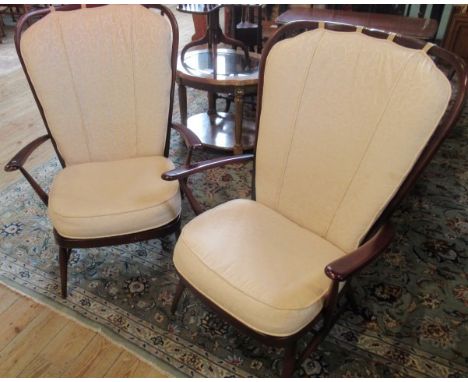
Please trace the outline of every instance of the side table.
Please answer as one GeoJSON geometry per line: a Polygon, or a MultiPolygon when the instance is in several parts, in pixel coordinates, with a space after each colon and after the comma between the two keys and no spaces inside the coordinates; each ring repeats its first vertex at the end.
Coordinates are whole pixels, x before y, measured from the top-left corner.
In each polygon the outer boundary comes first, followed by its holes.
{"type": "Polygon", "coordinates": [[[244,96],[257,94],[258,76],[258,68],[260,56],[252,52],[247,60],[243,53],[230,49],[223,48],[217,50],[216,63],[213,62],[212,50],[206,49],[190,51],[186,53],[183,61],[179,57],[177,72],[177,81],[178,85],[181,122],[196,134],[200,139],[205,147],[233,152],[235,154],[240,154],[245,150],[249,150],[253,148],[255,141],[255,121],[243,121],[243,112],[244,96]],[[209,96],[209,112],[195,115],[188,118],[187,113],[187,98],[186,87],[207,91],[209,96]],[[235,114],[216,111],[215,98],[216,93],[227,94],[234,94],[235,114]]]}
{"type": "Polygon", "coordinates": [[[405,36],[425,40],[433,40],[437,32],[438,24],[436,20],[430,19],[410,17],[386,14],[325,9],[311,8],[299,8],[288,10],[277,17],[276,22],[280,26],[295,21],[312,21],[321,22],[319,21],[342,23],[362,26],[373,29],[377,29],[389,32],[393,32],[405,36]]]}

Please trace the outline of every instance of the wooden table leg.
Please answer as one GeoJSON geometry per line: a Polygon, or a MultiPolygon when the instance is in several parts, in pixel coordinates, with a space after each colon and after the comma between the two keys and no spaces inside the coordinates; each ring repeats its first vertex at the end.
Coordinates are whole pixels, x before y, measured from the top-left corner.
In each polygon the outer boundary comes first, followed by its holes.
{"type": "Polygon", "coordinates": [[[187,95],[186,86],[182,84],[179,81],[178,85],[178,89],[179,103],[180,113],[181,123],[186,126],[187,124],[187,95]]]}
{"type": "Polygon", "coordinates": [[[235,103],[235,144],[233,149],[234,155],[243,154],[242,139],[242,131],[243,115],[244,93],[244,88],[235,88],[235,95],[234,99],[235,103]]]}
{"type": "Polygon", "coordinates": [[[216,114],[216,93],[210,92],[208,92],[208,114],[211,115],[216,114]]]}

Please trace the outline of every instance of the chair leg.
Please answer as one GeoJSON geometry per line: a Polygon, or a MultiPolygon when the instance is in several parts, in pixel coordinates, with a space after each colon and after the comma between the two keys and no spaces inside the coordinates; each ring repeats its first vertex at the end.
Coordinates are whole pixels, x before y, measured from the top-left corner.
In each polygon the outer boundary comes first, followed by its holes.
{"type": "Polygon", "coordinates": [[[59,247],[59,262],[60,270],[61,288],[61,292],[62,298],[66,299],[67,297],[67,279],[68,271],[67,273],[68,262],[70,257],[71,251],[72,250],[67,248],[61,247],[59,247]]]}
{"type": "Polygon", "coordinates": [[[227,113],[229,112],[231,104],[231,100],[227,99],[225,101],[225,108],[224,112],[227,113]]]}
{"type": "Polygon", "coordinates": [[[177,286],[174,298],[172,304],[171,309],[171,313],[174,314],[177,309],[178,304],[184,290],[185,290],[185,286],[182,281],[179,280],[179,282],[177,286]]]}
{"type": "Polygon", "coordinates": [[[354,314],[360,314],[360,310],[357,303],[354,293],[354,292],[351,286],[348,281],[348,285],[346,287],[346,297],[350,307],[354,314]]]}
{"type": "Polygon", "coordinates": [[[307,345],[304,351],[299,355],[298,360],[298,364],[302,364],[309,355],[317,349],[320,344],[324,339],[332,328],[338,317],[338,314],[325,314],[324,321],[322,324],[322,327],[315,335],[307,345]]]}
{"type": "Polygon", "coordinates": [[[283,366],[281,374],[282,379],[283,378],[287,378],[291,377],[296,367],[296,359],[295,355],[296,347],[296,342],[294,341],[286,346],[285,348],[285,352],[283,360],[283,366]]]}

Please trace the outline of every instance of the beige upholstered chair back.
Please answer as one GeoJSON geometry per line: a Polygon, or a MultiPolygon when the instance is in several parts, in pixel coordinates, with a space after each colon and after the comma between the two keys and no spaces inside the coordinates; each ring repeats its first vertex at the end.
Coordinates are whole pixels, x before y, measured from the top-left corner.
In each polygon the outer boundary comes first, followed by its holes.
{"type": "Polygon", "coordinates": [[[111,5],[94,8],[52,12],[34,24],[23,33],[20,47],[24,62],[58,149],[67,165],[95,161],[115,160],[139,156],[162,155],[165,147],[170,102],[172,34],[171,25],[162,15],[139,5],[111,5]]]}
{"type": "Polygon", "coordinates": [[[445,111],[451,95],[451,84],[423,50],[405,48],[391,41],[369,37],[359,32],[339,32],[323,29],[316,29],[279,42],[271,50],[266,62],[262,104],[256,160],[256,197],[258,201],[275,209],[301,226],[325,238],[345,251],[354,250],[397,190],[409,172],[437,126],[445,111]]]}

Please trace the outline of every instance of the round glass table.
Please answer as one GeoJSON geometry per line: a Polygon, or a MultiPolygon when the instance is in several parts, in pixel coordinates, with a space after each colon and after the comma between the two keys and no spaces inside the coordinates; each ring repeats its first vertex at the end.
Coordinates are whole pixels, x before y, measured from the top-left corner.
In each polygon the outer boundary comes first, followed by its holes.
{"type": "Polygon", "coordinates": [[[251,52],[248,59],[243,52],[225,48],[220,48],[213,55],[213,50],[206,49],[189,51],[185,54],[183,62],[179,57],[177,72],[177,81],[179,89],[179,97],[181,121],[185,125],[197,135],[205,146],[209,148],[231,151],[236,155],[253,148],[255,139],[255,121],[244,120],[243,116],[244,96],[257,94],[259,55],[251,52]],[[208,112],[187,117],[187,99],[186,86],[208,92],[209,108],[208,112]],[[234,94],[235,113],[218,112],[215,106],[216,94],[234,94]]]}

